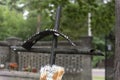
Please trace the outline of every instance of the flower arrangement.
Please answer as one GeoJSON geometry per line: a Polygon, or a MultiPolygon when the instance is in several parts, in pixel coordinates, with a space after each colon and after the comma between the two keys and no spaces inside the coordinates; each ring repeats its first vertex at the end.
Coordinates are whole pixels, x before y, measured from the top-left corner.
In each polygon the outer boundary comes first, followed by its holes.
{"type": "Polygon", "coordinates": [[[34,67],[28,66],[24,66],[22,70],[28,72],[30,72],[37,73],[37,69],[34,67]]]}
{"type": "Polygon", "coordinates": [[[12,70],[17,70],[18,68],[18,64],[14,62],[10,62],[12,63],[9,63],[9,69],[12,70]]]}
{"type": "Polygon", "coordinates": [[[0,69],[4,69],[5,67],[5,65],[4,64],[0,64],[0,69]]]}
{"type": "Polygon", "coordinates": [[[47,65],[43,67],[42,67],[40,71],[40,80],[61,80],[64,73],[64,68],[56,65],[52,65],[52,66],[47,65]]]}

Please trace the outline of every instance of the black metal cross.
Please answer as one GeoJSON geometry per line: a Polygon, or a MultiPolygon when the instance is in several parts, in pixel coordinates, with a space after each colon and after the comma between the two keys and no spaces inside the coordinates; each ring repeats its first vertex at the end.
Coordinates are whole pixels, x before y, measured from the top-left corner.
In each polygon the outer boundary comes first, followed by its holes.
{"type": "MultiPolygon", "coordinates": [[[[53,36],[52,41],[52,46],[50,51],[48,51],[50,50],[46,51],[45,48],[39,50],[39,52],[47,52],[51,52],[49,63],[51,65],[55,64],[56,52],[59,51],[61,52],[62,51],[58,49],[57,50],[58,37],[60,36],[66,39],[66,41],[67,39],[69,43],[73,46],[74,46],[74,49],[67,49],[67,53],[77,54],[90,55],[95,55],[102,56],[104,55],[100,52],[97,52],[97,51],[93,49],[89,51],[85,51],[81,52],[77,47],[67,36],[63,34],[58,31],[59,30],[60,18],[61,14],[60,16],[61,10],[61,6],[58,6],[58,7],[56,11],[56,16],[54,29],[51,29],[43,31],[40,32],[35,34],[26,41],[23,43],[22,47],[28,50],[33,51],[37,51],[33,48],[32,47],[35,43],[41,39],[50,35],[52,35],[53,36]]],[[[63,53],[64,51],[66,54],[66,50],[62,50],[63,53]]]]}
{"type": "MultiPolygon", "coordinates": [[[[56,47],[57,49],[58,37],[59,36],[56,32],[55,34],[53,34],[52,46],[51,50],[50,61],[50,65],[56,64],[55,63],[56,54],[54,50],[55,50],[56,47]]],[[[61,11],[61,6],[58,6],[57,10],[56,11],[56,17],[54,29],[56,31],[60,30],[59,29],[60,19],[61,13],[60,15],[61,11]]]]}

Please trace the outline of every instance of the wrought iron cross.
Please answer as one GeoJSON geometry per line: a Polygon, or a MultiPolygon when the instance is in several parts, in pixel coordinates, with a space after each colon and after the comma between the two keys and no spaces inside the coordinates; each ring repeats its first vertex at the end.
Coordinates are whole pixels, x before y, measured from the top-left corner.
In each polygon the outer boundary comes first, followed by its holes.
{"type": "MultiPolygon", "coordinates": [[[[51,53],[49,63],[51,65],[55,64],[56,52],[55,50],[57,50],[58,37],[60,36],[66,39],[66,41],[67,39],[69,43],[73,46],[74,46],[74,49],[68,49],[67,53],[68,52],[69,54],[70,51],[74,53],[75,54],[76,53],[86,55],[95,55],[102,56],[104,55],[100,52],[96,52],[95,50],[92,50],[85,52],[86,51],[82,52],[76,47],[76,46],[67,36],[63,34],[58,31],[59,29],[60,20],[61,6],[58,6],[57,10],[56,11],[56,16],[54,29],[49,29],[48,31],[48,29],[44,31],[39,32],[35,34],[26,41],[23,43],[22,47],[28,50],[33,51],[35,50],[33,49],[31,49],[34,44],[41,39],[50,35],[52,35],[53,36],[52,41],[51,53]]],[[[41,49],[40,51],[46,52],[45,51],[41,49]]]]}
{"type": "MultiPolygon", "coordinates": [[[[56,47],[57,49],[58,37],[59,36],[56,32],[55,34],[53,34],[52,46],[51,50],[50,61],[50,65],[56,64],[55,63],[56,54],[54,50],[55,50],[56,47]]],[[[60,19],[61,13],[60,15],[61,11],[61,6],[58,6],[57,10],[56,11],[56,16],[54,29],[56,31],[60,30],[59,29],[60,19]]]]}

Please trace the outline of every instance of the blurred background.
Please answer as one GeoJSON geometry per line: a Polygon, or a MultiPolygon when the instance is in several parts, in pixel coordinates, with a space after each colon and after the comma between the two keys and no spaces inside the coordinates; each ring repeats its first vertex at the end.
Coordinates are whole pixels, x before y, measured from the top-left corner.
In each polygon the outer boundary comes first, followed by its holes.
{"type": "MultiPolygon", "coordinates": [[[[92,43],[93,48],[102,51],[105,56],[105,57],[102,56],[92,57],[92,67],[95,68],[104,70],[104,68],[109,69],[105,66],[109,66],[112,67],[113,65],[112,58],[113,60],[114,54],[114,37],[115,17],[115,0],[0,0],[0,40],[2,41],[8,38],[9,37],[17,37],[23,39],[21,40],[25,40],[28,38],[32,35],[40,31],[42,31],[46,29],[51,29],[54,27],[55,19],[56,8],[60,5],[62,6],[62,9],[60,21],[60,29],[59,31],[67,35],[73,40],[79,40],[81,36],[89,36],[93,38],[92,43]]],[[[50,37],[48,37],[43,40],[45,41],[49,41],[50,39],[50,37]]],[[[62,38],[59,39],[62,40],[62,38]]]]}

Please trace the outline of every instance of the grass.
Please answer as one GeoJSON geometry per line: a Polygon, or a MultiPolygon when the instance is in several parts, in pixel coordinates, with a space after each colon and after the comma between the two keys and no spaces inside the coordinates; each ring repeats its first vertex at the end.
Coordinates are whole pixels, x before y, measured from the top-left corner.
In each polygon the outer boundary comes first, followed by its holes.
{"type": "Polygon", "coordinates": [[[105,80],[105,78],[103,77],[98,76],[94,76],[93,79],[94,80],[105,80]]]}

